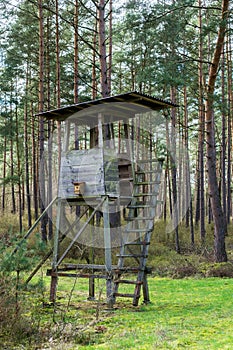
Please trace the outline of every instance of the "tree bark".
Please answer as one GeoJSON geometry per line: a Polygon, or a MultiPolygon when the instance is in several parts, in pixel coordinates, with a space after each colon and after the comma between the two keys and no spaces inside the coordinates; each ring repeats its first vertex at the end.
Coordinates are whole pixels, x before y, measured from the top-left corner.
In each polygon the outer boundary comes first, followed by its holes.
{"type": "MultiPolygon", "coordinates": [[[[34,117],[32,117],[31,122],[32,128],[31,132],[32,138],[32,167],[33,187],[33,195],[34,213],[35,219],[36,221],[39,215],[38,211],[38,177],[37,158],[37,147],[35,127],[35,121],[34,117]]],[[[31,104],[30,113],[31,116],[35,115],[34,114],[33,104],[31,104]]]]}
{"type": "Polygon", "coordinates": [[[97,87],[96,70],[96,55],[97,37],[97,19],[95,22],[95,28],[93,38],[93,42],[92,59],[92,98],[95,99],[96,99],[97,95],[97,87]]]}
{"type": "MultiPolygon", "coordinates": [[[[7,151],[7,140],[6,135],[4,135],[3,152],[3,169],[2,176],[4,180],[6,177],[6,167],[7,151]]],[[[6,186],[3,180],[2,189],[2,204],[1,206],[2,208],[3,213],[5,209],[5,204],[6,190],[6,186]]]]}
{"type": "MultiPolygon", "coordinates": [[[[177,183],[177,175],[176,154],[176,112],[174,108],[173,108],[171,112],[172,125],[171,134],[171,155],[170,159],[171,167],[171,174],[172,190],[173,212],[174,227],[175,235],[175,243],[176,251],[179,255],[180,253],[179,231],[178,226],[178,210],[177,183]]],[[[171,101],[175,102],[175,89],[173,86],[171,89],[171,101]]]]}
{"type": "MultiPolygon", "coordinates": [[[[11,190],[12,208],[12,213],[15,214],[16,212],[16,203],[15,192],[14,179],[13,181],[14,175],[14,171],[15,173],[14,166],[14,147],[13,140],[13,136],[11,133],[10,146],[10,172],[12,180],[11,181],[11,190]]],[[[13,122],[12,113],[11,111],[11,122],[13,122]]]]}
{"type": "MultiPolygon", "coordinates": [[[[25,172],[26,192],[27,214],[28,220],[28,228],[30,228],[32,224],[31,213],[31,203],[30,184],[29,165],[29,148],[28,141],[29,143],[28,130],[28,105],[26,101],[25,105],[24,118],[24,139],[25,159],[25,172]]],[[[29,75],[28,70],[29,68],[27,63],[26,80],[26,94],[28,94],[29,84],[29,75]]]]}
{"type": "MultiPolygon", "coordinates": [[[[48,131],[48,158],[47,162],[48,164],[48,168],[47,195],[47,204],[51,203],[53,199],[53,166],[52,161],[53,161],[52,157],[53,147],[53,140],[52,136],[53,126],[54,121],[50,120],[47,123],[48,131]]],[[[46,60],[46,64],[47,86],[47,106],[48,110],[50,110],[51,98],[51,79],[50,56],[50,47],[49,42],[50,44],[51,30],[51,16],[48,16],[47,21],[47,32],[46,39],[47,43],[46,60]]],[[[46,219],[48,222],[48,238],[50,241],[53,237],[53,212],[52,207],[50,207],[47,212],[46,219]]]]}
{"type": "Polygon", "coordinates": [[[110,96],[111,94],[111,81],[112,63],[112,0],[110,0],[109,3],[109,49],[108,66],[108,74],[107,72],[108,80],[108,91],[110,96]]]}
{"type": "MultiPolygon", "coordinates": [[[[44,108],[44,38],[43,15],[43,5],[42,0],[39,0],[38,3],[39,28],[39,112],[42,112],[44,108]]],[[[45,180],[44,176],[45,176],[44,172],[45,172],[43,157],[44,149],[44,121],[43,117],[40,117],[39,124],[39,136],[40,158],[40,209],[42,214],[45,208],[45,180]]],[[[47,241],[46,218],[44,217],[41,221],[41,233],[43,241],[47,241]]]]}
{"type": "MultiPolygon", "coordinates": [[[[223,48],[222,57],[221,71],[222,75],[221,79],[222,81],[222,137],[221,158],[221,196],[223,212],[225,216],[225,219],[227,219],[226,202],[226,162],[225,164],[226,158],[226,110],[225,89],[225,57],[224,50],[223,48]]],[[[227,225],[226,228],[227,230],[227,225]]]]}
{"type": "Polygon", "coordinates": [[[16,107],[15,117],[16,117],[15,121],[16,127],[16,148],[17,160],[17,164],[18,188],[18,205],[19,225],[19,231],[22,232],[23,230],[23,224],[22,219],[23,215],[22,198],[22,182],[21,176],[22,172],[21,171],[20,151],[19,135],[20,131],[19,129],[18,110],[16,107]]]}
{"type": "Polygon", "coordinates": [[[78,103],[78,62],[79,54],[78,35],[78,25],[79,11],[79,7],[78,0],[75,0],[74,11],[74,102],[75,104],[78,103]]]}
{"type": "MultiPolygon", "coordinates": [[[[61,96],[60,77],[60,45],[59,43],[60,39],[59,26],[59,11],[58,0],[56,0],[55,5],[56,11],[55,9],[56,16],[55,14],[56,20],[56,90],[57,104],[57,108],[60,108],[61,102],[61,96]]],[[[61,157],[61,122],[57,120],[57,129],[58,137],[57,135],[58,151],[58,169],[60,169],[61,157]]]]}
{"type": "Polygon", "coordinates": [[[204,172],[204,125],[205,117],[204,113],[203,92],[203,63],[202,65],[203,57],[203,42],[202,35],[203,37],[202,28],[202,0],[199,0],[199,59],[198,75],[199,95],[199,122],[198,145],[198,165],[199,189],[198,187],[199,195],[199,202],[200,200],[199,206],[200,214],[199,216],[200,220],[199,224],[200,232],[200,236],[202,243],[204,243],[206,234],[205,225],[205,195],[204,172]]]}
{"type": "Polygon", "coordinates": [[[227,148],[227,221],[228,225],[230,223],[231,209],[231,183],[232,169],[231,171],[232,161],[231,153],[232,147],[232,103],[233,99],[232,90],[232,64],[231,51],[231,47],[230,38],[228,38],[227,43],[228,41],[227,56],[227,64],[228,80],[227,78],[228,84],[228,109],[227,130],[227,141],[228,139],[227,148]]]}
{"type": "Polygon", "coordinates": [[[217,178],[216,165],[215,133],[214,122],[214,105],[213,107],[214,98],[215,84],[222,50],[224,43],[225,32],[227,27],[227,23],[229,0],[222,0],[222,12],[216,45],[212,60],[210,67],[207,88],[207,96],[205,106],[206,139],[207,145],[206,149],[207,153],[208,186],[214,223],[214,240],[215,258],[216,262],[222,262],[227,261],[227,256],[225,246],[226,220],[221,205],[217,178]]]}
{"type": "Polygon", "coordinates": [[[185,168],[186,190],[186,198],[185,200],[186,204],[186,208],[188,208],[186,216],[186,227],[190,226],[190,239],[192,248],[193,248],[195,244],[195,240],[193,222],[193,215],[192,200],[191,185],[190,174],[190,170],[189,149],[188,121],[187,100],[187,90],[188,89],[184,88],[184,112],[185,116],[184,117],[185,135],[184,138],[186,155],[185,153],[185,168]]]}
{"type": "Polygon", "coordinates": [[[106,97],[109,96],[109,90],[107,72],[107,62],[106,45],[105,24],[105,9],[106,3],[105,5],[105,0],[100,0],[99,3],[98,9],[99,29],[99,49],[100,61],[101,81],[101,93],[102,97],[106,97]]]}

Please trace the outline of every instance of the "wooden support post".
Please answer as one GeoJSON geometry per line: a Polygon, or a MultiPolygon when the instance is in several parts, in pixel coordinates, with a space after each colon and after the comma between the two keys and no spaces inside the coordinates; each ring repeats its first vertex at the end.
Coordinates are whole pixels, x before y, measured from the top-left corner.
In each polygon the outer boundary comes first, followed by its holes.
{"type": "MultiPolygon", "coordinates": [[[[95,300],[95,278],[93,277],[89,277],[89,295],[88,300],[95,300]]],[[[91,263],[94,264],[94,247],[92,244],[91,251],[91,263]]],[[[93,238],[94,219],[94,215],[92,219],[90,222],[92,232],[92,236],[93,238]]],[[[90,207],[89,210],[90,217],[93,212],[93,208],[90,207]]],[[[94,270],[92,270],[93,275],[94,274],[94,270]]]]}
{"type": "Polygon", "coordinates": [[[95,281],[94,277],[89,277],[89,293],[88,300],[95,300],[95,281]]]}
{"type": "Polygon", "coordinates": [[[66,121],[65,126],[65,135],[63,148],[63,152],[67,152],[69,148],[70,132],[70,121],[66,121]]]}
{"type": "MultiPolygon", "coordinates": [[[[57,206],[57,213],[56,228],[54,240],[54,249],[53,254],[52,271],[55,272],[56,272],[57,268],[56,265],[57,265],[59,250],[59,236],[60,230],[61,216],[62,206],[61,199],[59,199],[57,206]]],[[[58,280],[58,278],[57,276],[53,276],[51,277],[50,292],[50,300],[51,302],[55,302],[56,296],[56,292],[58,280]]]]}
{"type": "Polygon", "coordinates": [[[127,155],[128,154],[129,154],[131,163],[131,166],[132,176],[135,182],[135,170],[136,166],[134,160],[133,144],[133,140],[131,138],[129,127],[129,125],[128,124],[124,124],[124,129],[126,140],[127,155]]]}
{"type": "Polygon", "coordinates": [[[106,286],[107,302],[109,307],[112,307],[113,302],[112,287],[112,267],[111,246],[111,239],[109,212],[109,205],[108,198],[106,198],[105,202],[104,200],[103,211],[104,231],[104,239],[105,259],[105,265],[108,276],[106,280],[106,286]]]}
{"type": "Polygon", "coordinates": [[[103,125],[102,127],[103,123],[103,117],[101,113],[99,113],[98,116],[98,143],[99,149],[100,147],[103,151],[103,125]]]}
{"type": "Polygon", "coordinates": [[[149,290],[147,278],[147,274],[145,271],[143,279],[143,296],[144,298],[143,303],[146,304],[150,303],[149,292],[149,290]]]}

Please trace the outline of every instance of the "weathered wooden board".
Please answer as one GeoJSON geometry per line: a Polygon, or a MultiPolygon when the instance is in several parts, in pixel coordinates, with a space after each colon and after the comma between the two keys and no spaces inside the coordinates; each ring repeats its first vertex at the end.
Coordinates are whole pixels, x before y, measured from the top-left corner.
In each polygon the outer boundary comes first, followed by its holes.
{"type": "Polygon", "coordinates": [[[61,164],[58,195],[63,198],[70,198],[77,197],[74,190],[74,183],[81,182],[85,183],[84,191],[83,195],[88,197],[106,195],[119,195],[119,182],[118,161],[114,150],[110,149],[103,150],[99,148],[94,148],[87,150],[72,150],[62,155],[61,164]]]}

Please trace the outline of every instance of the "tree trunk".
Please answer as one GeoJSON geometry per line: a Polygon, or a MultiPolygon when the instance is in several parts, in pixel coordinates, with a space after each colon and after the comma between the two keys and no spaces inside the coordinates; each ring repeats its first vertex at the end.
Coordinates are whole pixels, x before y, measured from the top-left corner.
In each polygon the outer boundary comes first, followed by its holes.
{"type": "MultiPolygon", "coordinates": [[[[222,57],[221,71],[222,75],[221,79],[222,81],[222,137],[221,158],[221,194],[222,206],[223,212],[225,216],[225,219],[227,219],[226,200],[226,165],[225,160],[226,162],[226,110],[225,89],[225,57],[224,50],[223,48],[222,57]]],[[[227,230],[227,225],[226,228],[227,230]]]]}
{"type": "Polygon", "coordinates": [[[79,55],[78,36],[78,25],[79,7],[78,0],[75,0],[74,13],[74,102],[75,104],[78,103],[78,61],[79,55]]]}
{"type": "Polygon", "coordinates": [[[92,98],[95,99],[96,99],[97,95],[97,87],[96,70],[96,55],[97,37],[97,27],[98,23],[96,19],[95,24],[95,28],[93,38],[93,42],[92,59],[92,98]]]}
{"type": "Polygon", "coordinates": [[[192,248],[194,247],[195,243],[194,236],[193,217],[192,202],[191,185],[190,174],[190,170],[189,149],[188,127],[188,121],[187,100],[187,90],[188,89],[184,88],[184,108],[185,106],[184,112],[185,116],[184,116],[185,136],[184,134],[185,152],[186,150],[185,159],[185,168],[186,190],[186,208],[188,208],[186,216],[186,227],[190,226],[190,239],[192,248]]]}
{"type": "MultiPolygon", "coordinates": [[[[43,5],[42,0],[39,0],[38,3],[39,27],[39,112],[42,112],[44,108],[44,38],[43,15],[43,5]]],[[[43,158],[44,148],[44,121],[43,117],[40,117],[39,124],[39,136],[40,158],[40,208],[42,214],[45,207],[45,170],[43,158]]],[[[43,241],[47,241],[46,218],[45,216],[41,221],[41,233],[43,241]]]]}
{"type": "Polygon", "coordinates": [[[204,243],[206,234],[205,227],[205,195],[204,172],[204,125],[205,117],[204,113],[203,92],[203,63],[202,65],[203,57],[203,42],[202,35],[203,37],[202,30],[202,0],[199,0],[199,59],[198,75],[199,95],[199,122],[198,145],[198,168],[199,186],[198,190],[199,192],[199,201],[200,201],[199,205],[200,215],[199,214],[200,221],[199,225],[200,229],[200,236],[202,243],[204,243]]]}
{"type": "MultiPolygon", "coordinates": [[[[29,165],[29,148],[28,141],[29,143],[28,130],[28,105],[26,101],[25,105],[24,118],[24,140],[25,160],[25,172],[26,192],[26,198],[27,210],[28,224],[28,228],[30,228],[32,224],[31,213],[31,203],[30,184],[29,165]]],[[[29,82],[28,70],[28,66],[27,64],[26,81],[26,94],[28,94],[29,82]]]]}
{"type": "MultiPolygon", "coordinates": [[[[13,136],[11,133],[10,146],[10,172],[12,180],[11,181],[11,190],[12,208],[12,213],[15,214],[16,212],[16,203],[15,192],[14,179],[13,181],[14,175],[14,147],[13,140],[13,136]]],[[[11,122],[12,120],[12,113],[11,115],[11,122]]]]}
{"type": "MultiPolygon", "coordinates": [[[[61,102],[61,97],[60,78],[60,47],[59,42],[60,38],[59,27],[59,12],[58,14],[59,9],[58,4],[58,0],[56,0],[55,4],[56,12],[55,10],[56,16],[56,86],[57,108],[60,108],[61,102]]],[[[58,146],[58,169],[60,169],[61,157],[61,122],[57,120],[57,130],[58,136],[57,140],[58,146]]]]}
{"type": "Polygon", "coordinates": [[[105,0],[100,0],[99,3],[98,9],[99,29],[99,53],[100,57],[101,85],[101,93],[102,97],[106,97],[109,96],[109,90],[107,72],[107,61],[106,46],[105,25],[105,9],[106,3],[105,5],[105,0]]]}
{"type": "Polygon", "coordinates": [[[200,177],[199,164],[200,166],[199,157],[199,150],[197,156],[196,161],[196,165],[195,180],[196,184],[195,193],[195,225],[197,226],[200,220],[200,177]]]}
{"type": "Polygon", "coordinates": [[[109,96],[111,93],[111,81],[112,63],[112,0],[110,0],[109,3],[109,49],[108,66],[108,88],[109,96]]]}
{"type": "Polygon", "coordinates": [[[216,262],[222,262],[227,261],[227,256],[225,248],[225,243],[226,223],[225,216],[222,209],[218,186],[216,167],[216,158],[215,139],[214,116],[213,104],[214,98],[215,84],[222,50],[224,43],[225,32],[227,27],[227,23],[229,0],[222,0],[222,14],[220,22],[220,27],[218,33],[217,41],[214,53],[210,67],[207,88],[207,97],[205,107],[206,136],[207,148],[207,159],[208,181],[209,192],[214,223],[214,240],[215,258],[216,262]]]}
{"type": "Polygon", "coordinates": [[[227,78],[228,86],[228,109],[227,130],[227,141],[228,139],[227,148],[227,221],[228,225],[230,223],[231,209],[231,183],[232,169],[231,171],[232,161],[231,153],[232,145],[232,103],[233,99],[232,90],[232,68],[231,49],[231,45],[229,37],[227,41],[228,42],[227,55],[227,64],[228,80],[227,78]]]}
{"type": "Polygon", "coordinates": [[[16,139],[16,145],[17,163],[17,167],[18,185],[18,206],[19,224],[19,231],[22,232],[23,230],[23,224],[22,219],[23,215],[22,200],[22,191],[21,182],[22,184],[21,175],[21,167],[20,152],[19,135],[20,131],[19,128],[18,113],[18,109],[16,108],[15,116],[16,116],[16,139]]]}
{"type": "MultiPolygon", "coordinates": [[[[169,205],[169,212],[171,218],[172,216],[173,211],[172,200],[171,180],[170,178],[169,163],[170,165],[171,161],[169,154],[167,156],[167,162],[166,166],[167,178],[168,189],[169,205]]],[[[170,140],[169,135],[168,121],[166,118],[166,146],[169,151],[171,150],[170,140]]]]}
{"type": "MultiPolygon", "coordinates": [[[[34,213],[35,219],[36,221],[39,215],[38,212],[38,177],[37,158],[37,145],[36,141],[35,122],[34,117],[32,117],[31,123],[32,127],[31,134],[32,132],[32,167],[33,187],[33,193],[34,213]]],[[[34,113],[33,107],[31,104],[31,109],[30,114],[33,116],[34,113]]]]}
{"type": "MultiPolygon", "coordinates": [[[[79,69],[79,49],[78,34],[79,26],[78,28],[79,22],[79,5],[78,0],[75,0],[74,11],[74,103],[77,104],[79,99],[79,86],[78,81],[79,75],[78,77],[79,69]]],[[[75,123],[75,149],[78,150],[79,148],[79,139],[78,124],[75,123]]],[[[76,216],[79,217],[80,215],[80,206],[76,206],[76,216]]]]}
{"type": "MultiPolygon", "coordinates": [[[[7,151],[7,139],[5,135],[4,134],[4,138],[3,155],[3,169],[2,176],[4,180],[6,177],[6,167],[7,151]]],[[[3,213],[5,209],[5,204],[6,190],[6,186],[3,180],[2,189],[2,209],[3,213]]]]}
{"type": "MultiPolygon", "coordinates": [[[[172,125],[171,134],[171,155],[170,159],[171,165],[171,172],[172,190],[173,212],[173,217],[175,236],[175,243],[176,251],[179,255],[180,253],[179,233],[178,224],[178,218],[177,187],[177,175],[176,154],[176,113],[174,107],[171,112],[172,125]]],[[[175,103],[175,89],[173,86],[171,89],[171,101],[175,103]]]]}

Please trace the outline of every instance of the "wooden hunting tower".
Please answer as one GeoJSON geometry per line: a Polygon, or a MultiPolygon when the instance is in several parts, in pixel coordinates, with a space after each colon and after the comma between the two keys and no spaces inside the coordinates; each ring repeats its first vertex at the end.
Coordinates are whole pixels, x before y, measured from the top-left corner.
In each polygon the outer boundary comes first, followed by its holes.
{"type": "Polygon", "coordinates": [[[176,105],[156,98],[135,92],[127,93],[88,102],[84,102],[39,114],[47,119],[62,122],[65,126],[58,185],[56,232],[54,238],[53,260],[52,267],[47,273],[51,278],[51,300],[55,299],[58,276],[75,277],[89,277],[89,298],[95,298],[94,280],[100,278],[106,279],[106,291],[108,303],[112,305],[117,297],[128,297],[133,299],[133,305],[138,305],[141,287],[143,291],[144,302],[149,302],[149,292],[147,282],[147,275],[150,270],[146,265],[151,234],[154,227],[154,219],[158,202],[159,188],[162,169],[162,155],[157,152],[153,131],[157,122],[165,117],[161,114],[162,110],[176,105]],[[89,256],[86,263],[69,263],[68,259],[70,251],[75,249],[76,245],[88,246],[91,251],[98,249],[104,252],[102,264],[96,264],[89,256]],[[127,284],[134,288],[132,292],[120,292],[120,284],[127,284]],[[69,244],[62,248],[63,239],[69,237],[69,244]],[[72,209],[75,213],[75,220],[71,215],[72,209]],[[132,277],[125,278],[126,274],[132,277]]]}

